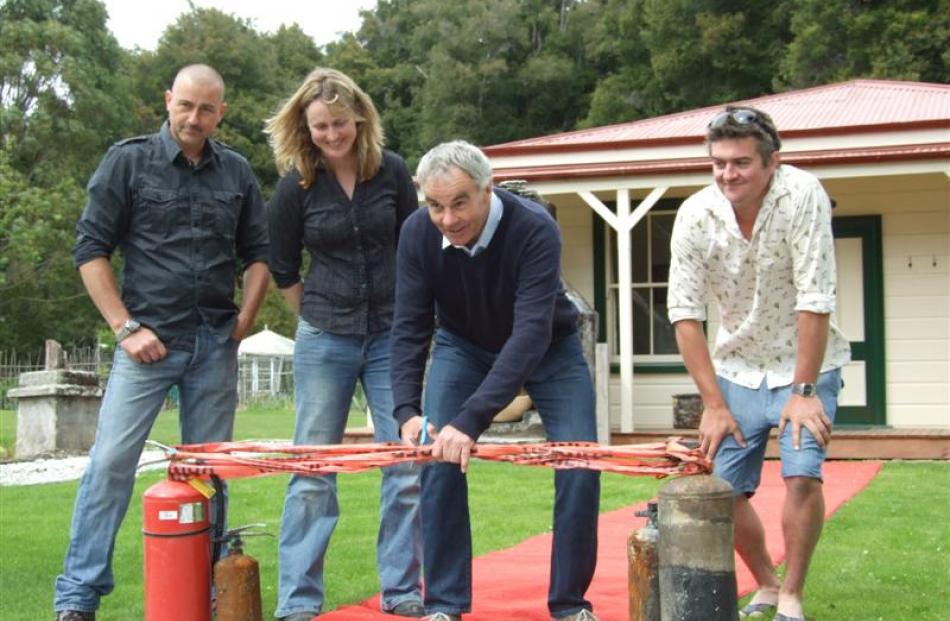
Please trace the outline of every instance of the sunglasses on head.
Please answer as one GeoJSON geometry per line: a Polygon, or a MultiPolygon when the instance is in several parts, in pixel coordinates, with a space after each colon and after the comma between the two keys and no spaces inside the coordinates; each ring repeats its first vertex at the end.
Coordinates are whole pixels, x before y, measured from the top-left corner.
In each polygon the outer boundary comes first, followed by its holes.
{"type": "Polygon", "coordinates": [[[747,109],[735,109],[721,112],[714,117],[708,124],[708,129],[718,129],[730,124],[742,126],[751,124],[756,126],[763,131],[769,136],[770,140],[774,143],[777,137],[774,132],[756,111],[747,109]]]}

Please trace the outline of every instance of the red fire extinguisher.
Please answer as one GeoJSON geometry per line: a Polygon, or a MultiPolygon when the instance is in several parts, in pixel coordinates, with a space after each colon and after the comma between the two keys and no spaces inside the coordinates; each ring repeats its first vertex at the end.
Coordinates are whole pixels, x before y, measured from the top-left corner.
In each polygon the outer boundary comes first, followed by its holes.
{"type": "Polygon", "coordinates": [[[143,496],[144,565],[145,571],[145,621],[211,621],[211,559],[209,507],[207,498],[187,483],[165,480],[150,487],[143,496]]]}

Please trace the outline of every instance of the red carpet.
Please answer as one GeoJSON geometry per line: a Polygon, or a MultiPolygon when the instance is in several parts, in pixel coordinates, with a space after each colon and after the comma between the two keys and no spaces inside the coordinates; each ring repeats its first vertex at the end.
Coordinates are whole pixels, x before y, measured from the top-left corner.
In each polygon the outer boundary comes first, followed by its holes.
{"type": "MultiPolygon", "coordinates": [[[[551,535],[538,535],[511,548],[490,553],[475,559],[473,566],[474,603],[472,613],[463,617],[468,621],[495,621],[511,619],[522,621],[549,621],[546,605],[551,535]]],[[[587,595],[594,605],[594,610],[602,621],[625,621],[628,616],[626,540],[629,533],[642,525],[644,519],[633,516],[643,506],[633,506],[600,515],[599,531],[600,540],[597,572],[587,595]]],[[[766,527],[767,545],[776,564],[784,559],[780,520],[784,492],[779,461],[768,461],[765,467],[761,486],[752,501],[766,527]]],[[[880,470],[881,462],[826,462],[824,467],[826,514],[827,518],[869,483],[880,470]]],[[[378,596],[357,605],[338,609],[319,618],[329,621],[393,621],[395,617],[379,613],[378,596]]],[[[755,585],[750,573],[737,557],[737,579],[740,596],[751,592],[755,585]]]]}

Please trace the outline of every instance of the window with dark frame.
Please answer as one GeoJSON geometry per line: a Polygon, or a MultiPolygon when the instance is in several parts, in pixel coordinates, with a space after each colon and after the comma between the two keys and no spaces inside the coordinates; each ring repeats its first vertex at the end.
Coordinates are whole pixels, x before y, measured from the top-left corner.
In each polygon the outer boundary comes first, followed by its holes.
{"type": "MultiPolygon", "coordinates": [[[[634,226],[631,236],[631,268],[633,312],[633,338],[634,360],[638,362],[680,362],[674,332],[667,318],[667,296],[670,259],[670,239],[677,209],[683,199],[663,199],[634,226]]],[[[613,363],[619,363],[619,277],[616,232],[604,222],[607,235],[607,293],[608,331],[607,336],[613,363]]]]}

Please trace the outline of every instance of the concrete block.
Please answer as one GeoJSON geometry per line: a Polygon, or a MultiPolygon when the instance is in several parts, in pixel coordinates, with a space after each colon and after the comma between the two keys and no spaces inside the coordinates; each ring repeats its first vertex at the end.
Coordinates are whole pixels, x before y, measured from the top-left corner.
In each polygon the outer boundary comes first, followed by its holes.
{"type": "Polygon", "coordinates": [[[97,374],[89,372],[64,369],[52,369],[21,373],[19,377],[19,387],[31,386],[64,385],[87,386],[98,387],[99,383],[99,379],[97,374]]]}
{"type": "Polygon", "coordinates": [[[55,453],[86,453],[91,447],[95,438],[102,392],[98,385],[98,377],[93,373],[56,369],[21,374],[21,386],[8,391],[8,396],[17,399],[17,432],[15,456],[18,460],[55,453]]]}

